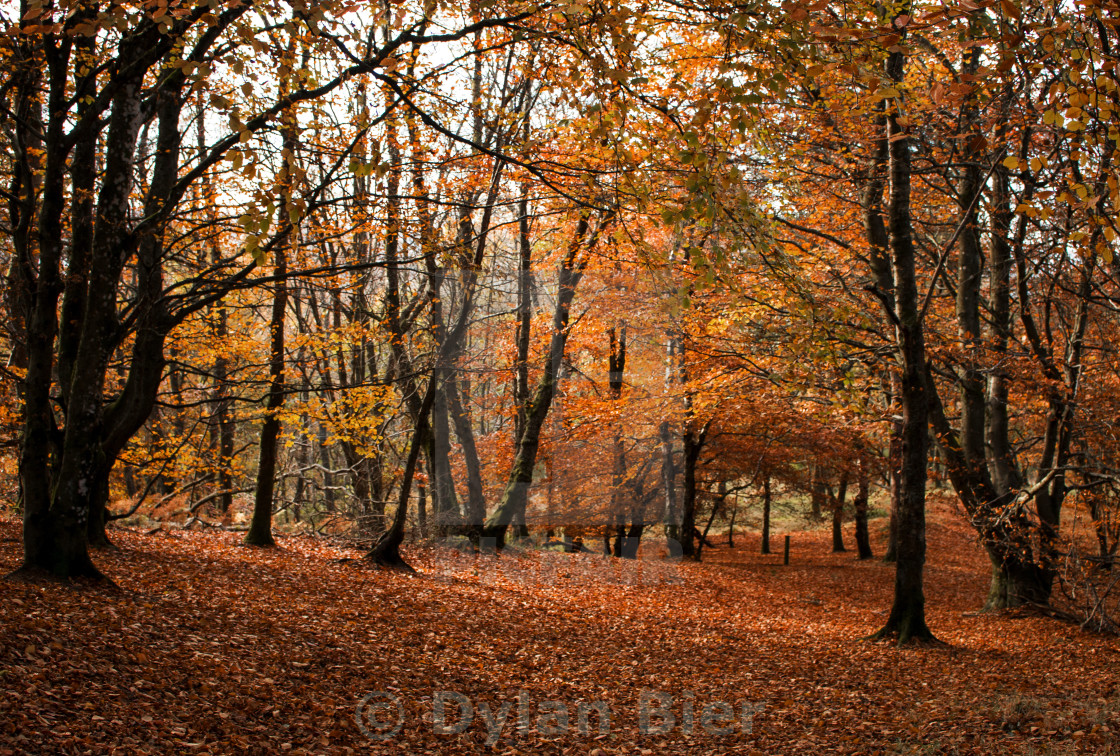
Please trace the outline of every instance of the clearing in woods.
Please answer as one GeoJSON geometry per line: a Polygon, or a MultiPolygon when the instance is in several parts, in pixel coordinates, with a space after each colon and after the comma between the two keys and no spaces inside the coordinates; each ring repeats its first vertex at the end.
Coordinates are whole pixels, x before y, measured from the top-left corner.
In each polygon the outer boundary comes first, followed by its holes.
{"type": "MultiPolygon", "coordinates": [[[[408,549],[419,576],[380,572],[339,559],[361,555],[321,539],[288,538],[277,551],[240,547],[240,533],[112,533],[121,550],[95,556],[121,590],[3,582],[0,625],[0,754],[129,753],[544,753],[615,754],[709,753],[1014,754],[1115,753],[1120,717],[1120,643],[1044,616],[977,614],[987,589],[988,566],[966,522],[939,506],[930,516],[927,591],[929,623],[945,645],[904,649],[859,640],[880,627],[890,603],[893,568],[879,561],[857,562],[852,553],[831,554],[828,532],[794,533],[792,565],[781,567],[781,552],[761,557],[756,533],[705,552],[705,563],[672,565],[550,553],[475,557],[434,549],[408,549]],[[475,715],[464,732],[440,734],[463,725],[456,700],[468,702],[475,715]],[[608,732],[599,729],[594,703],[609,710],[608,732]],[[445,715],[433,717],[437,697],[445,715]]],[[[1,521],[0,571],[19,565],[19,523],[1,521]]],[[[882,554],[885,520],[873,521],[876,553],[882,554]]]]}

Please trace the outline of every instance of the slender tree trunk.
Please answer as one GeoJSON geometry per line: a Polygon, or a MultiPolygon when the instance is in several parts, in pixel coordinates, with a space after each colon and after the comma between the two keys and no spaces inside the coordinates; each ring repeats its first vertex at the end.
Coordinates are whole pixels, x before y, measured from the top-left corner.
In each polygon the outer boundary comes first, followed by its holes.
{"type": "MultiPolygon", "coordinates": [[[[682,543],[676,487],[676,467],[674,461],[674,447],[672,430],[668,421],[662,421],[659,431],[662,453],[661,479],[664,492],[664,518],[667,544],[670,554],[674,555],[680,551],[682,543]]],[[[680,382],[679,373],[681,344],[677,333],[669,330],[666,340],[665,372],[664,385],[667,393],[671,394],[674,385],[680,382]]]]}
{"type": "Polygon", "coordinates": [[[637,559],[641,539],[645,524],[642,505],[639,503],[632,511],[632,516],[630,525],[626,532],[626,536],[621,554],[622,558],[633,559],[637,559]]]}
{"type": "Polygon", "coordinates": [[[673,456],[673,443],[669,422],[661,422],[660,429],[661,449],[662,453],[661,480],[664,496],[664,518],[667,542],[671,552],[680,547],[680,535],[676,491],[676,473],[673,456]]]}
{"type": "Polygon", "coordinates": [[[402,557],[399,550],[403,540],[410,494],[419,455],[426,442],[425,436],[429,433],[429,416],[437,389],[436,375],[434,371],[418,410],[416,422],[398,497],[397,508],[390,526],[382,534],[364,558],[381,567],[411,573],[416,571],[402,557]]]}
{"type": "Polygon", "coordinates": [[[684,451],[684,465],[682,473],[682,489],[680,539],[682,555],[688,558],[697,558],[697,549],[695,544],[696,526],[695,522],[697,495],[697,470],[698,462],[705,440],[707,426],[698,432],[691,428],[687,429],[683,437],[684,451]]]}
{"type": "Polygon", "coordinates": [[[596,245],[599,233],[607,219],[601,219],[598,227],[592,232],[587,216],[582,216],[578,224],[575,236],[569,247],[559,272],[558,294],[553,317],[552,333],[547,360],[526,414],[525,424],[501,502],[485,523],[483,537],[492,540],[498,550],[504,547],[506,532],[518,513],[523,513],[526,507],[542,429],[554,395],[567,339],[570,308],[587,260],[586,254],[580,255],[581,250],[592,251],[596,245]]]}
{"type": "MultiPolygon", "coordinates": [[[[236,429],[231,410],[232,402],[230,398],[229,375],[230,363],[223,348],[215,358],[213,367],[212,414],[210,422],[211,448],[216,448],[218,469],[217,482],[218,490],[224,492],[219,496],[218,509],[224,514],[230,511],[233,501],[233,461],[236,429]]],[[[227,308],[219,303],[217,307],[217,323],[214,336],[223,346],[229,333],[227,308]]],[[[211,244],[210,259],[212,265],[217,266],[221,258],[220,245],[215,241],[211,244]]],[[[201,134],[203,118],[199,118],[200,140],[200,152],[204,149],[203,138],[201,134]]]]}
{"type": "Polygon", "coordinates": [[[326,427],[320,423],[318,431],[318,443],[320,464],[323,468],[324,507],[327,512],[334,512],[336,508],[334,487],[335,483],[333,472],[333,464],[329,447],[326,443],[327,439],[326,427]]]}
{"type": "MultiPolygon", "coordinates": [[[[279,413],[285,399],[285,325],[288,295],[287,274],[287,250],[294,244],[296,233],[289,210],[293,206],[296,192],[295,163],[298,146],[298,127],[295,111],[290,107],[285,114],[282,129],[285,159],[279,179],[284,201],[281,206],[281,221],[283,228],[275,254],[273,298],[270,321],[270,382],[259,444],[259,458],[253,512],[248,531],[244,540],[245,545],[268,547],[275,546],[272,530],[272,514],[281,423],[279,413]]],[[[285,79],[281,83],[281,89],[289,89],[292,83],[285,79]]],[[[308,59],[308,54],[305,50],[303,57],[304,65],[308,59]]],[[[294,41],[289,51],[294,51],[294,41]]]]}
{"type": "MultiPolygon", "coordinates": [[[[888,180],[890,148],[885,100],[882,100],[876,118],[872,155],[861,194],[865,234],[868,243],[871,272],[874,282],[874,293],[879,297],[888,318],[895,318],[896,303],[891,262],[890,239],[883,207],[883,195],[888,180]]],[[[884,555],[884,562],[891,563],[896,562],[897,548],[897,517],[901,485],[902,419],[893,419],[902,412],[896,405],[899,394],[897,372],[889,367],[889,374],[882,377],[888,413],[892,416],[888,456],[888,476],[890,495],[888,546],[884,555]]]]}
{"type": "MultiPolygon", "coordinates": [[[[432,411],[432,437],[428,446],[433,454],[430,466],[433,474],[431,490],[433,525],[432,534],[438,537],[451,532],[457,528],[461,519],[458,501],[452,476],[450,461],[450,432],[447,396],[445,390],[437,389],[432,411]]],[[[440,379],[441,385],[453,381],[450,371],[441,371],[440,379]]]]}
{"type": "Polygon", "coordinates": [[[519,250],[517,292],[517,301],[516,360],[514,382],[514,397],[517,409],[514,432],[514,447],[518,447],[526,418],[525,414],[530,392],[528,359],[531,337],[532,309],[531,304],[531,282],[532,248],[530,232],[529,205],[529,188],[527,184],[522,186],[518,209],[518,234],[519,250]]]}
{"type": "Polygon", "coordinates": [[[466,528],[468,533],[479,534],[484,523],[486,506],[481,473],[481,466],[470,416],[463,404],[458,381],[453,377],[443,385],[447,395],[448,407],[462,451],[467,474],[468,498],[466,504],[466,528]]]}
{"type": "MultiPolygon", "coordinates": [[[[615,537],[612,553],[616,558],[624,556],[627,534],[625,520],[626,459],[620,427],[616,427],[612,444],[612,468],[611,512],[615,537]]],[[[626,363],[626,328],[624,324],[618,335],[613,327],[608,331],[610,346],[608,373],[609,394],[612,401],[620,403],[626,363]]]]}
{"type": "Polygon", "coordinates": [[[713,503],[711,511],[704,529],[697,541],[696,555],[695,556],[697,561],[701,561],[702,555],[702,549],[706,545],[715,547],[708,539],[709,532],[721,510],[725,505],[727,493],[725,481],[720,481],[718,487],[718,493],[716,499],[713,503]]]}
{"type": "Polygon", "coordinates": [[[868,508],[870,475],[866,453],[862,448],[858,460],[857,483],[857,492],[854,504],[855,536],[859,560],[871,559],[872,555],[868,527],[868,508]]]}
{"type": "Polygon", "coordinates": [[[247,545],[268,547],[276,545],[272,533],[272,515],[280,429],[281,424],[278,413],[284,402],[285,324],[287,289],[284,277],[286,273],[286,258],[283,244],[277,247],[275,270],[278,279],[275,285],[270,322],[270,385],[260,437],[258,469],[253,512],[249,528],[244,540],[247,545]]]}
{"type": "MultiPolygon", "coordinates": [[[[962,360],[956,370],[959,393],[960,418],[958,439],[966,477],[979,480],[987,475],[985,428],[987,420],[984,376],[981,361],[982,342],[980,305],[983,253],[978,222],[978,195],[983,189],[981,166],[982,157],[974,147],[961,172],[957,193],[960,215],[956,313],[962,360]]],[[[981,144],[976,96],[970,93],[962,103],[960,115],[965,132],[964,146],[981,144]]],[[[965,50],[961,67],[962,75],[974,75],[980,63],[980,45],[965,50]]],[[[975,19],[969,18],[970,37],[979,35],[975,19]]]]}
{"type": "MultiPolygon", "coordinates": [[[[894,600],[886,623],[876,636],[897,636],[899,644],[934,638],[926,623],[923,578],[925,558],[925,492],[928,457],[928,417],[925,374],[926,368],[925,347],[915,269],[915,253],[910,212],[910,184],[911,174],[909,138],[899,123],[896,104],[888,114],[890,197],[888,210],[891,258],[895,289],[897,338],[901,368],[902,407],[903,413],[901,491],[897,521],[898,537],[894,600]]],[[[903,52],[891,52],[888,58],[887,73],[890,80],[900,83],[904,76],[905,61],[903,52]]]]}
{"type": "Polygon", "coordinates": [[[765,475],[763,479],[763,508],[762,517],[761,554],[771,554],[770,535],[771,505],[772,501],[771,480],[769,475],[765,475]]]}
{"type": "Polygon", "coordinates": [[[838,492],[832,504],[832,552],[837,553],[846,551],[843,541],[842,527],[843,523],[843,512],[845,503],[848,484],[848,475],[846,471],[842,476],[838,488],[838,492]]]}

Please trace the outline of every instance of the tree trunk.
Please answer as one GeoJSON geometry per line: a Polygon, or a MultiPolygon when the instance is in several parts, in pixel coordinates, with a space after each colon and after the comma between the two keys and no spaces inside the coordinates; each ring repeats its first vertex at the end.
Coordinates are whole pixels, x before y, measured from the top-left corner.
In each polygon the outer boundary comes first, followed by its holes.
{"type": "MultiPolygon", "coordinates": [[[[895,303],[894,280],[891,263],[890,238],[884,214],[883,197],[888,177],[890,154],[886,108],[886,100],[881,100],[875,123],[873,149],[861,195],[865,234],[869,248],[869,258],[875,293],[879,298],[888,317],[895,318],[895,303]]],[[[891,563],[896,562],[897,546],[897,516],[900,492],[901,450],[902,422],[892,418],[888,457],[888,477],[890,493],[889,533],[884,562],[891,563]]],[[[890,415],[897,415],[896,407],[898,375],[888,367],[889,374],[882,377],[890,415]]],[[[859,522],[857,518],[857,547],[859,544],[859,522]]],[[[866,499],[863,503],[866,511],[866,499]]]]}
{"type": "Polygon", "coordinates": [[[516,357],[514,383],[514,398],[517,410],[515,417],[514,444],[516,450],[524,429],[530,390],[528,361],[531,338],[532,311],[531,298],[532,244],[531,245],[529,210],[529,187],[526,183],[522,188],[518,208],[518,244],[519,253],[517,287],[517,300],[516,357]]]}
{"type": "MultiPolygon", "coordinates": [[[[926,364],[924,339],[915,269],[915,253],[910,208],[910,140],[899,124],[897,103],[888,114],[890,195],[888,211],[891,259],[895,287],[897,340],[901,367],[902,409],[903,413],[901,491],[897,520],[898,535],[894,600],[886,623],[876,636],[897,636],[900,645],[917,640],[930,640],[934,637],[926,624],[923,579],[926,546],[925,537],[925,492],[928,457],[928,423],[925,374],[926,364]]],[[[903,52],[891,52],[887,64],[888,78],[897,83],[903,80],[905,64],[903,52]]]]}
{"type": "Polygon", "coordinates": [[[98,490],[91,498],[91,510],[88,522],[87,539],[91,548],[108,549],[114,548],[108,537],[106,530],[109,519],[108,505],[110,497],[110,478],[107,474],[102,480],[97,481],[98,490]]]}
{"type": "Polygon", "coordinates": [[[855,537],[859,560],[872,559],[872,552],[868,528],[869,473],[866,453],[862,448],[858,459],[857,485],[857,493],[854,503],[855,537]]]}
{"type": "MultiPolygon", "coordinates": [[[[218,510],[224,514],[230,511],[233,501],[233,477],[232,470],[236,431],[231,409],[232,402],[229,396],[229,361],[222,349],[216,357],[213,365],[212,414],[210,421],[211,447],[217,451],[218,478],[217,482],[218,490],[224,492],[219,497],[218,510]]],[[[213,337],[223,344],[228,336],[228,312],[226,307],[219,305],[217,309],[217,326],[213,337]]],[[[212,265],[217,266],[221,258],[220,247],[216,241],[212,244],[210,259],[212,265]]],[[[205,119],[199,118],[200,130],[205,119]]],[[[200,152],[204,146],[200,144],[200,152]]]]}
{"type": "Polygon", "coordinates": [[[662,422],[660,426],[660,434],[662,453],[661,479],[664,496],[664,518],[667,542],[671,554],[680,548],[680,536],[676,492],[676,472],[673,457],[673,446],[671,430],[668,422],[662,422]]]}
{"type": "Polygon", "coordinates": [[[458,382],[453,375],[445,384],[444,389],[447,395],[448,407],[462,451],[467,474],[468,498],[466,504],[466,532],[476,535],[480,533],[485,519],[486,506],[481,473],[481,466],[470,416],[463,404],[458,382]]]}
{"type": "MultiPolygon", "coordinates": [[[[429,442],[429,450],[433,453],[429,465],[432,473],[431,488],[432,512],[432,535],[441,537],[457,529],[461,519],[458,500],[452,476],[450,461],[450,434],[448,405],[446,391],[437,389],[432,411],[432,436],[429,442]]],[[[440,385],[451,382],[455,379],[450,371],[440,371],[440,385]]]]}
{"type": "Polygon", "coordinates": [[[705,545],[715,547],[709,540],[708,536],[715,519],[725,505],[727,493],[725,481],[720,481],[718,487],[718,494],[713,504],[708,520],[705,527],[698,540],[695,557],[697,561],[701,561],[702,555],[702,550],[705,545]]]}
{"type": "Polygon", "coordinates": [[[684,465],[682,473],[682,489],[680,539],[682,555],[688,558],[697,558],[697,549],[695,543],[696,528],[695,524],[697,493],[697,467],[699,458],[705,439],[707,426],[698,433],[690,427],[683,436],[684,452],[684,465]]]}
{"type": "Polygon", "coordinates": [[[1053,573],[1036,564],[1019,560],[993,560],[992,575],[988,595],[982,611],[997,611],[1027,605],[1044,606],[1048,605],[1053,583],[1053,573]]]}
{"type": "Polygon", "coordinates": [[[271,336],[270,353],[270,387],[265,410],[266,414],[261,430],[258,469],[253,512],[249,528],[244,540],[245,545],[268,547],[276,546],[272,533],[272,515],[278,451],[278,443],[281,424],[278,413],[284,402],[284,374],[285,320],[287,296],[285,251],[282,245],[277,248],[276,274],[279,278],[275,285],[270,323],[271,336]]]}
{"type": "Polygon", "coordinates": [[[324,507],[329,514],[336,510],[335,499],[333,465],[329,446],[326,444],[327,438],[326,426],[320,423],[318,431],[318,441],[320,465],[323,467],[324,507]]]}
{"type": "Polygon", "coordinates": [[[771,503],[772,503],[771,480],[769,474],[763,477],[763,508],[762,517],[761,554],[771,554],[770,535],[771,503]]]}
{"type": "MultiPolygon", "coordinates": [[[[298,127],[294,109],[288,108],[282,125],[283,143],[285,158],[279,179],[284,202],[281,206],[282,231],[276,247],[274,272],[275,278],[270,324],[270,384],[259,444],[259,459],[253,511],[249,529],[244,540],[245,545],[267,547],[275,546],[272,530],[272,519],[280,427],[279,411],[284,402],[285,326],[288,293],[286,277],[287,273],[287,253],[296,238],[289,208],[295,198],[295,163],[298,146],[298,127]]],[[[292,84],[286,78],[281,80],[281,89],[286,91],[292,84]]],[[[303,58],[305,63],[308,55],[305,51],[303,58]]]]}
{"type": "Polygon", "coordinates": [[[390,527],[385,530],[364,558],[380,567],[411,573],[416,571],[402,557],[399,549],[403,542],[409,499],[418,459],[422,448],[426,445],[426,436],[429,432],[429,416],[437,389],[436,371],[433,371],[427,389],[418,409],[416,422],[398,497],[397,509],[390,527]]]}
{"type": "MultiPolygon", "coordinates": [[[[611,514],[615,536],[614,546],[611,552],[615,558],[623,557],[627,535],[625,516],[626,457],[620,428],[616,424],[612,445],[612,463],[611,514]]],[[[624,324],[616,338],[616,328],[610,328],[608,332],[610,347],[608,366],[608,383],[610,400],[620,403],[626,363],[626,328],[624,324]]]]}
{"type": "Polygon", "coordinates": [[[888,465],[890,504],[888,530],[888,545],[882,561],[893,564],[897,559],[898,529],[898,514],[902,490],[901,478],[902,458],[902,420],[896,422],[892,421],[888,465]]]}
{"type": "Polygon", "coordinates": [[[832,504],[832,549],[833,553],[845,552],[846,550],[843,541],[842,526],[843,522],[843,512],[848,484],[848,475],[846,472],[842,475],[838,490],[838,492],[832,504]]]}
{"type": "MultiPolygon", "coordinates": [[[[81,98],[77,112],[88,129],[80,134],[71,154],[65,136],[71,112],[68,49],[30,41],[20,48],[27,62],[17,68],[15,100],[27,119],[18,124],[20,144],[43,149],[17,156],[13,209],[14,299],[30,308],[14,315],[26,326],[25,342],[13,349],[13,357],[26,361],[19,471],[24,511],[24,561],[16,575],[103,578],[88,556],[89,519],[103,510],[113,461],[152,410],[162,371],[166,315],[159,295],[162,290],[162,238],[156,232],[129,228],[138,128],[140,124],[143,70],[132,70],[113,80],[116,88],[107,112],[107,136],[95,122],[102,116],[83,109],[91,98],[81,98]],[[137,325],[130,369],[120,395],[107,404],[104,392],[108,361],[118,345],[118,284],[123,263],[135,253],[137,264],[136,291],[144,298],[133,313],[137,325]],[[72,189],[78,189],[69,221],[70,253],[64,264],[64,219],[69,170],[72,189]],[[64,428],[57,427],[51,387],[57,385],[64,428]],[[105,169],[97,175],[95,159],[100,140],[104,140],[105,169]],[[100,174],[100,192],[85,191],[100,174]],[[59,332],[59,298],[66,328],[59,332]],[[49,85],[42,86],[42,75],[49,75],[49,85]],[[65,288],[60,273],[66,265],[65,288]]],[[[178,167],[182,76],[172,72],[155,102],[158,127],[157,147],[142,216],[158,213],[175,180],[178,167]]],[[[119,50],[126,59],[140,40],[132,39],[119,50]]]]}
{"type": "Polygon", "coordinates": [[[639,551],[641,538],[644,528],[644,517],[640,505],[633,510],[631,523],[626,533],[620,556],[627,559],[636,559],[639,551]]]}
{"type": "Polygon", "coordinates": [[[820,465],[814,462],[811,466],[810,479],[810,488],[811,516],[814,521],[819,521],[823,519],[823,506],[826,498],[825,483],[822,477],[820,465]]]}
{"type": "Polygon", "coordinates": [[[607,219],[601,219],[599,226],[591,233],[588,219],[585,215],[580,218],[574,238],[569,247],[559,272],[558,292],[553,318],[552,332],[547,361],[525,415],[525,424],[501,501],[486,522],[483,532],[484,537],[491,540],[496,549],[504,548],[506,532],[518,513],[523,513],[526,507],[542,429],[554,395],[568,335],[568,325],[571,304],[588,258],[579,254],[584,247],[588,253],[596,246],[599,233],[607,219]]]}

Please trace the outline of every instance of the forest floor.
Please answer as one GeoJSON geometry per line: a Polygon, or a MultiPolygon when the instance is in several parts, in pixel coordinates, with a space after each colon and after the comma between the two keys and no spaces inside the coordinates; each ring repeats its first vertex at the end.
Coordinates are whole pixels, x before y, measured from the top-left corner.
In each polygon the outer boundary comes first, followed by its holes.
{"type": "MultiPolygon", "coordinates": [[[[320,538],[287,538],[270,551],[239,547],[239,533],[111,532],[120,549],[94,557],[120,589],[0,582],[0,754],[460,753],[673,754],[1011,754],[1120,753],[1120,642],[1040,615],[980,615],[989,569],[968,525],[942,505],[930,517],[927,598],[929,624],[944,645],[904,648],[861,640],[884,623],[894,572],[878,559],[859,563],[852,553],[832,554],[827,530],[793,533],[792,565],[782,567],[779,536],[774,555],[760,556],[757,533],[739,536],[735,547],[706,550],[703,565],[612,561],[597,555],[541,552],[479,557],[430,548],[406,549],[418,576],[379,572],[345,559],[361,555],[320,538]],[[610,715],[601,731],[596,712],[581,733],[578,715],[596,703],[610,715]],[[474,717],[463,733],[439,733],[466,724],[455,701],[467,703],[474,717]]],[[[7,573],[20,561],[19,523],[0,519],[0,572],[7,573]]],[[[882,553],[884,521],[872,523],[877,556],[882,553]]]]}

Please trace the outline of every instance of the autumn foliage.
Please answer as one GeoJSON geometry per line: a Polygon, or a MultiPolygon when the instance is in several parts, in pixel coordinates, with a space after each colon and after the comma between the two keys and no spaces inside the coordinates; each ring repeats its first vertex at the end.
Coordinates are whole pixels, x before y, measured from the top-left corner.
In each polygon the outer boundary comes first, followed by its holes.
{"type": "MultiPolygon", "coordinates": [[[[502,620],[509,600],[579,605],[570,622],[635,601],[610,649],[619,658],[661,600],[668,607],[666,665],[697,689],[718,684],[707,664],[740,643],[777,605],[751,597],[749,620],[731,619],[730,599],[764,584],[782,607],[807,591],[808,574],[772,581],[741,543],[780,555],[787,530],[808,531],[823,582],[811,601],[835,602],[828,638],[918,642],[952,674],[962,674],[941,643],[974,649],[982,626],[1003,632],[1001,651],[1041,648],[991,617],[961,624],[958,610],[1038,612],[1086,631],[1120,634],[1120,508],[1117,203],[1120,198],[1120,7],[1110,0],[798,3],[444,0],[413,3],[156,1],[128,4],[25,0],[0,12],[0,183],[3,187],[0,406],[0,508],[22,545],[8,578],[52,602],[18,637],[50,627],[114,585],[162,598],[129,606],[132,630],[199,607],[193,587],[178,607],[152,587],[163,563],[169,582],[204,574],[197,561],[220,553],[215,583],[259,625],[280,589],[236,583],[234,563],[313,583],[328,600],[323,618],[304,606],[307,634],[360,623],[345,607],[358,594],[390,637],[440,638],[437,619],[405,587],[415,578],[452,603],[488,602],[478,633],[534,633],[549,615],[502,620]],[[479,597],[466,565],[510,550],[509,564],[583,565],[592,590],[479,597]],[[611,594],[611,577],[665,561],[687,576],[679,595],[660,585],[611,594]],[[394,627],[386,604],[401,601],[425,619],[394,627]],[[39,583],[78,579],[95,593],[70,595],[39,583]],[[686,644],[708,661],[693,672],[686,644]]],[[[247,685],[295,662],[277,648],[237,672],[247,685]]],[[[848,723],[835,743],[927,732],[848,723]]],[[[46,654],[35,639],[7,649],[31,681],[46,654]]],[[[322,661],[322,674],[352,664],[358,640],[322,661]]],[[[588,655],[570,690],[582,689],[609,653],[588,655]]],[[[252,639],[231,613],[216,621],[226,638],[252,639]]],[[[342,723],[323,734],[323,749],[353,741],[342,723]]],[[[967,739],[947,725],[935,733],[952,751],[967,739]]],[[[819,620],[799,606],[800,637],[819,620]]],[[[623,669],[614,681],[625,689],[640,672],[623,669]]],[[[310,729],[290,741],[314,751],[310,729]]],[[[1083,733],[1107,733],[1108,713],[1083,733]]],[[[895,657],[864,648],[871,664],[895,657]]]]}

